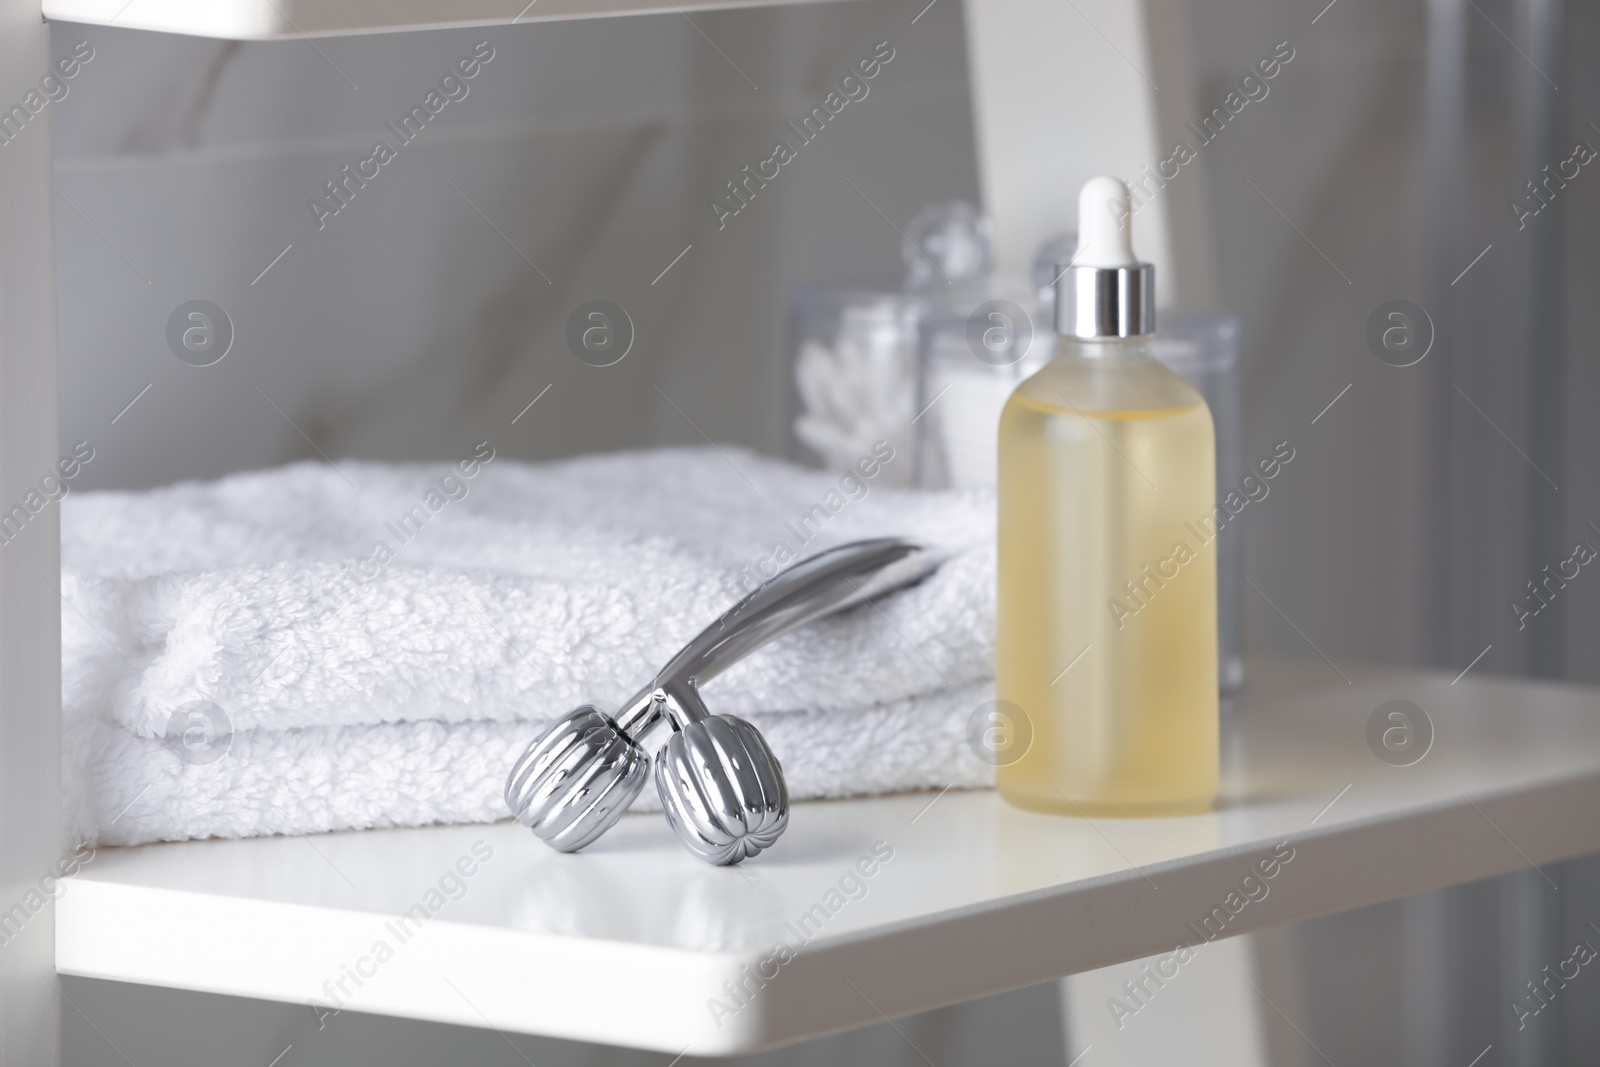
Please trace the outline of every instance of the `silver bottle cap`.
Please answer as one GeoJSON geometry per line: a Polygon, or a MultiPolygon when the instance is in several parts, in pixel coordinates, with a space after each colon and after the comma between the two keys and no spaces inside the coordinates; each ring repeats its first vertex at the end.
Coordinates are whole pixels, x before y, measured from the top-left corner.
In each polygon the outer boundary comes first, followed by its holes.
{"type": "Polygon", "coordinates": [[[1141,263],[1132,267],[1098,267],[1060,264],[1055,285],[1055,330],[1062,335],[1083,339],[1138,336],[1155,333],[1155,281],[1153,264],[1141,263]]]}

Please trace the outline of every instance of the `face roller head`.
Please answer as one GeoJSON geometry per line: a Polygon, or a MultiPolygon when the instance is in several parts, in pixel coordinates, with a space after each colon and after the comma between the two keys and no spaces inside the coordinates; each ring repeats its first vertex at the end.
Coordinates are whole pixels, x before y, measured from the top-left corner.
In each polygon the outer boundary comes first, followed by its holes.
{"type": "Polygon", "coordinates": [[[675,731],[656,758],[655,781],[667,820],[683,844],[698,857],[716,865],[731,865],[754,856],[777,841],[788,824],[788,794],[781,766],[757,728],[735,716],[705,714],[696,694],[679,692],[667,703],[675,731]]]}
{"type": "Polygon", "coordinates": [[[624,814],[649,777],[649,756],[611,715],[585,704],[557,720],[522,753],[509,774],[504,795],[511,812],[540,839],[562,852],[576,852],[603,834],[624,814]]]}

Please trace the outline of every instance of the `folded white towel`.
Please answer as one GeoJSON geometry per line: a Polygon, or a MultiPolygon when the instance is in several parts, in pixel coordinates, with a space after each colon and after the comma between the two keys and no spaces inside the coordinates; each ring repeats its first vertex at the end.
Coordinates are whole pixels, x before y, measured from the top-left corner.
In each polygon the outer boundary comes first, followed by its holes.
{"type": "Polygon", "coordinates": [[[80,493],[63,500],[63,626],[69,815],[86,838],[112,843],[505,818],[501,789],[509,763],[544,722],[586,700],[622,701],[746,587],[781,564],[849,539],[897,533],[947,547],[955,554],[930,581],[885,603],[787,635],[706,687],[712,709],[748,716],[768,734],[797,798],[988,782],[964,741],[965,718],[989,695],[992,656],[993,495],[892,490],[859,472],[847,480],[727,448],[623,453],[542,465],[514,464],[481,447],[469,461],[437,465],[307,464],[141,493],[80,493]],[[197,753],[182,742],[196,710],[225,735],[197,753]]]}

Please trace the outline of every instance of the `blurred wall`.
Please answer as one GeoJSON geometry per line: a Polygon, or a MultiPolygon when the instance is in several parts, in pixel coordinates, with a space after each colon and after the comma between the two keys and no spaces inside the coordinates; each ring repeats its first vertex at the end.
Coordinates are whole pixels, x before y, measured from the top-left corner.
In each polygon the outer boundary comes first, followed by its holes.
{"type": "Polygon", "coordinates": [[[1519,627],[1512,600],[1531,602],[1526,583],[1569,555],[1580,536],[1600,548],[1600,483],[1593,475],[1600,382],[1594,361],[1600,181],[1586,171],[1522,229],[1507,203],[1581,139],[1600,147],[1600,74],[1592,60],[1599,37],[1594,7],[1519,0],[1411,0],[1390,4],[1283,5],[1257,0],[1189,6],[1199,101],[1207,109],[1274,43],[1287,40],[1296,53],[1265,99],[1246,108],[1201,158],[1215,243],[1219,302],[1244,320],[1246,462],[1286,439],[1297,449],[1296,466],[1245,524],[1249,545],[1248,645],[1253,648],[1431,666],[1457,673],[1488,649],[1473,669],[1600,681],[1600,661],[1586,653],[1600,637],[1600,581],[1577,580],[1546,610],[1519,627]],[[1394,298],[1422,305],[1435,329],[1434,347],[1419,364],[1399,368],[1379,361],[1364,336],[1372,313],[1394,298]]]}
{"type": "Polygon", "coordinates": [[[311,457],[438,458],[488,436],[509,455],[533,458],[714,437],[781,453],[788,444],[783,312],[791,286],[804,279],[897,281],[902,261],[896,229],[928,200],[977,197],[960,5],[936,5],[914,23],[897,4],[866,2],[519,25],[494,29],[242,44],[55,24],[58,55],[86,40],[94,53],[51,112],[55,124],[63,440],[96,445],[82,487],[140,487],[311,457]],[[843,74],[885,40],[894,56],[847,107],[723,229],[706,203],[824,98],[843,74]],[[308,203],[361,158],[462,59],[482,40],[494,51],[461,100],[450,102],[322,227],[308,203]],[[632,351],[615,367],[588,367],[567,349],[566,320],[577,304],[599,297],[623,306],[637,330],[632,351]],[[221,306],[234,326],[232,350],[215,366],[193,367],[174,357],[165,334],[173,311],[196,298],[221,306]],[[549,385],[535,409],[511,423],[549,385]]]}

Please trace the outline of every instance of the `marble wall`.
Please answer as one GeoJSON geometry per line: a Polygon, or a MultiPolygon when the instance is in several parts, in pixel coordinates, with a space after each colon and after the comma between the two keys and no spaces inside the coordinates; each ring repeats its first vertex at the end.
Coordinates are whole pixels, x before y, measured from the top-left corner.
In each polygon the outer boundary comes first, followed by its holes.
{"type": "Polygon", "coordinates": [[[789,447],[783,308],[794,284],[805,279],[897,280],[901,255],[894,227],[931,199],[977,198],[960,6],[939,4],[913,25],[900,5],[872,2],[520,25],[496,29],[240,44],[56,24],[53,49],[63,55],[85,40],[94,53],[54,109],[63,438],[96,446],[83,487],[140,487],[311,457],[438,458],[488,436],[508,455],[533,458],[712,437],[779,453],[789,447]],[[772,143],[881,40],[895,57],[738,217],[719,221],[706,202],[745,166],[770,156],[772,143]],[[632,351],[614,367],[588,367],[568,351],[565,320],[579,303],[600,297],[624,307],[636,327],[632,351]],[[233,347],[219,363],[201,368],[176,359],[166,337],[169,317],[189,300],[210,300],[233,322],[233,347]],[[435,90],[445,102],[409,144],[388,130],[435,90]],[[474,78],[438,85],[480,41],[494,54],[474,78]],[[349,180],[383,137],[396,153],[361,187],[349,180]],[[334,216],[308,205],[338,178],[350,199],[334,216]]]}

